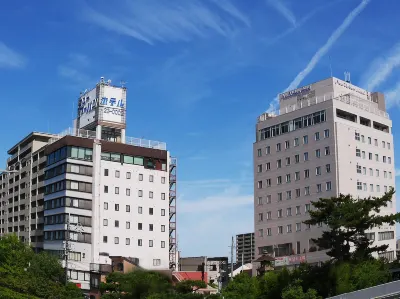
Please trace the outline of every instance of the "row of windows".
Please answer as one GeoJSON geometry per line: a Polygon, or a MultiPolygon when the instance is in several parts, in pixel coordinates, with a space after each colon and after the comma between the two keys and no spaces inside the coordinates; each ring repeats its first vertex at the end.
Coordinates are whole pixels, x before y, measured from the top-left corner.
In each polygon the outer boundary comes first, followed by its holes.
{"type": "Polygon", "coordinates": [[[45,210],[49,210],[58,208],[63,207],[69,207],[82,209],[91,210],[92,208],[92,202],[89,200],[76,198],[64,197],[60,197],[62,198],[51,199],[53,200],[48,200],[44,202],[44,208],[45,210]]]}
{"type": "MultiPolygon", "coordinates": [[[[114,220],[114,227],[119,228],[120,226],[120,221],[118,220],[114,220]]],[[[127,229],[131,229],[131,222],[127,221],[126,220],[125,227],[127,229]]],[[[108,219],[103,219],[103,226],[109,226],[109,222],[108,219]]],[[[143,230],[143,223],[138,223],[137,229],[139,230],[143,230]]],[[[149,224],[149,231],[154,231],[154,226],[153,224],[149,224]]],[[[165,232],[165,225],[161,225],[161,232],[165,232]]]]}
{"type": "Polygon", "coordinates": [[[270,127],[264,128],[259,131],[260,135],[260,140],[264,140],[287,133],[293,131],[318,124],[326,121],[326,114],[325,110],[317,112],[288,121],[275,125],[270,127]]]}
{"type": "MultiPolygon", "coordinates": [[[[119,170],[115,170],[115,178],[120,178],[120,172],[119,170]]],[[[109,176],[109,169],[104,169],[104,176],[109,176]]],[[[131,172],[126,172],[126,179],[131,179],[131,172]]],[[[149,175],[149,182],[154,182],[154,177],[153,175],[149,175]]],[[[143,174],[139,174],[139,178],[138,176],[139,181],[143,181],[143,174]]],[[[164,184],[165,184],[165,177],[161,177],[161,183],[164,184]]]]}
{"type": "MultiPolygon", "coordinates": [[[[359,150],[361,149],[356,149],[356,156],[359,157],[363,157],[361,158],[366,159],[366,152],[364,151],[359,150]]],[[[383,156],[382,157],[382,162],[385,163],[391,164],[392,162],[391,157],[383,156]]],[[[372,153],[368,153],[368,158],[369,160],[373,160],[373,155],[372,153]]],[[[377,154],[375,154],[375,161],[379,162],[379,155],[377,154]]]]}
{"type": "MultiPolygon", "coordinates": [[[[85,253],[76,252],[70,251],[68,254],[68,259],[71,261],[81,261],[83,257],[84,259],[85,257],[85,253]]],[[[63,250],[45,250],[48,254],[53,255],[59,258],[59,259],[63,259],[65,255],[65,251],[63,250]]]]}
{"type": "MultiPolygon", "coordinates": [[[[258,222],[262,222],[264,221],[264,217],[265,215],[265,220],[272,220],[272,211],[268,211],[264,213],[258,213],[258,222]]],[[[291,207],[287,208],[286,209],[286,216],[289,217],[293,216],[292,209],[291,207]]],[[[296,206],[294,211],[295,213],[295,215],[301,215],[301,206],[299,205],[300,206],[296,206]]],[[[311,204],[306,204],[304,207],[304,213],[308,213],[309,212],[311,208],[311,204]]],[[[283,211],[282,209],[278,209],[277,212],[277,218],[283,218],[283,211]]]]}
{"type": "MultiPolygon", "coordinates": [[[[367,175],[367,168],[360,165],[356,165],[356,169],[357,173],[365,175],[367,175]]],[[[388,171],[383,171],[383,177],[386,178],[392,179],[392,172],[388,171]]],[[[374,170],[371,168],[369,168],[369,174],[370,176],[374,176],[374,170]]],[[[375,169],[375,171],[376,177],[380,177],[380,171],[379,169],[375,169]]]]}
{"type": "MultiPolygon", "coordinates": [[[[368,185],[367,183],[363,183],[358,181],[357,184],[357,190],[364,191],[368,191],[368,185]]],[[[369,184],[369,191],[372,192],[376,191],[377,192],[381,192],[381,190],[380,185],[369,184]],[[375,189],[374,187],[375,185],[375,189]]],[[[382,187],[384,187],[383,190],[385,193],[388,192],[391,187],[390,185],[389,187],[385,185],[382,187]]]]}
{"type": "Polygon", "coordinates": [[[61,240],[65,241],[66,234],[68,236],[69,236],[69,240],[74,242],[91,243],[91,234],[89,233],[80,233],[69,231],[69,235],[65,230],[56,230],[54,231],[45,231],[44,234],[44,240],[51,241],[56,241],[61,240]]]}
{"type": "Polygon", "coordinates": [[[45,195],[50,194],[61,191],[66,190],[78,191],[81,192],[92,193],[92,183],[81,182],[68,180],[63,180],[61,181],[47,185],[45,188],[45,195]]]}
{"type": "Polygon", "coordinates": [[[167,170],[167,166],[166,161],[161,161],[161,160],[144,157],[134,156],[123,155],[119,153],[110,153],[102,152],[101,154],[101,158],[102,160],[128,164],[144,166],[144,168],[148,169],[152,169],[165,171],[167,170]]]}
{"type": "MultiPolygon", "coordinates": [[[[364,143],[366,142],[365,136],[364,135],[360,135],[360,133],[356,132],[355,133],[355,140],[360,141],[364,143]]],[[[386,148],[390,150],[391,148],[391,144],[388,142],[383,141],[381,142],[382,148],[386,148]]],[[[367,137],[368,143],[369,144],[371,145],[372,144],[372,140],[371,137],[367,137]]],[[[374,145],[377,146],[379,145],[378,139],[374,139],[374,145]]]]}
{"type": "MultiPolygon", "coordinates": [[[[131,196],[131,190],[130,188],[126,188],[125,192],[126,196],[131,196]]],[[[114,190],[114,194],[118,195],[119,193],[120,195],[120,189],[119,187],[115,187],[114,190]]],[[[138,190],[138,197],[143,197],[143,190],[138,190]]],[[[104,186],[104,193],[109,193],[109,188],[108,186],[104,186]]],[[[153,191],[149,191],[149,198],[154,198],[154,195],[153,191]]],[[[161,200],[165,200],[165,193],[161,193],[161,200]]]]}
{"type": "Polygon", "coordinates": [[[72,224],[79,224],[86,227],[92,227],[92,222],[91,224],[92,219],[91,217],[72,214],[58,214],[54,215],[46,216],[44,218],[44,224],[46,225],[63,224],[67,224],[69,218],[69,223],[72,224]]]}
{"type": "MultiPolygon", "coordinates": [[[[120,205],[115,203],[114,208],[115,211],[119,211],[120,209],[120,205]]],[[[104,210],[108,210],[109,208],[108,202],[104,202],[104,210]]],[[[149,208],[149,215],[154,215],[154,208],[149,208]]],[[[143,208],[139,206],[138,209],[138,214],[143,214],[143,208]]],[[[161,216],[165,216],[166,215],[166,211],[165,209],[161,209],[161,216]]],[[[126,212],[131,212],[130,205],[126,205],[126,212]]]]}
{"type": "Polygon", "coordinates": [[[47,165],[50,165],[57,162],[67,158],[78,159],[80,160],[91,161],[93,160],[93,150],[88,148],[76,147],[72,146],[68,146],[59,149],[52,153],[48,155],[47,161],[47,165]]]}
{"type": "MultiPolygon", "coordinates": [[[[272,228],[266,228],[265,230],[263,229],[259,229],[258,232],[258,236],[260,237],[264,237],[264,233],[267,236],[272,236],[272,228]]],[[[302,231],[302,224],[303,226],[305,225],[305,230],[310,230],[311,228],[312,227],[308,224],[303,224],[301,222],[295,224],[295,231],[298,232],[302,231]]],[[[292,224],[288,224],[287,226],[286,224],[286,233],[292,233],[293,231],[293,226],[292,224]]],[[[284,226],[278,226],[277,229],[277,234],[279,235],[284,233],[284,226]]],[[[319,222],[318,227],[322,227],[322,223],[320,223],[319,222]]]]}
{"type": "MultiPolygon", "coordinates": [[[[283,183],[283,179],[284,177],[285,183],[291,183],[292,179],[292,175],[291,174],[287,174],[283,177],[284,176],[277,176],[276,183],[276,185],[280,185],[283,183]]],[[[301,178],[301,173],[302,172],[298,171],[294,173],[294,180],[298,182],[301,178]]],[[[317,166],[315,170],[315,175],[319,177],[322,173],[322,168],[321,166],[317,166]]],[[[303,173],[304,179],[306,179],[310,178],[310,171],[309,169],[305,169],[303,173]]],[[[267,188],[272,186],[272,179],[266,179],[266,183],[265,185],[267,188]]],[[[264,181],[260,180],[257,183],[257,188],[262,190],[263,186],[263,182],[264,181]]],[[[330,173],[330,164],[326,164],[328,165],[325,165],[325,169],[326,173],[330,173]]]]}
{"type": "MultiPolygon", "coordinates": [[[[142,239],[138,239],[137,242],[137,246],[141,247],[142,245],[143,247],[143,241],[142,239]]],[[[125,238],[125,244],[127,245],[131,245],[131,239],[129,238],[125,238]]],[[[119,237],[114,237],[114,244],[120,244],[120,242],[119,237]]],[[[148,245],[150,247],[154,247],[154,242],[153,240],[149,240],[148,245]]],[[[160,243],[161,248],[165,248],[166,244],[166,242],[165,241],[161,241],[160,243]]],[[[108,243],[108,236],[103,236],[103,243],[108,243]]]]}
{"type": "Polygon", "coordinates": [[[72,173],[89,176],[92,176],[92,167],[90,166],[79,165],[73,164],[67,163],[69,164],[65,164],[59,165],[45,172],[45,179],[49,179],[62,174],[67,173],[72,173]]]}
{"type": "MultiPolygon", "coordinates": [[[[378,232],[378,241],[389,240],[394,239],[394,231],[387,231],[383,232],[378,232]]],[[[365,234],[368,240],[376,241],[375,240],[375,232],[370,232],[372,233],[367,233],[365,234]]]]}

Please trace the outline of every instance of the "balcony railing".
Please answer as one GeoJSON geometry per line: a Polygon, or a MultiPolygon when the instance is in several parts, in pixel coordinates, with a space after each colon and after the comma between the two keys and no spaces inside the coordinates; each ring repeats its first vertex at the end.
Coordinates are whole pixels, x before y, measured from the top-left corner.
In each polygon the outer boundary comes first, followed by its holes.
{"type": "Polygon", "coordinates": [[[91,272],[100,273],[111,273],[112,271],[112,266],[108,264],[101,264],[91,263],[90,266],[90,270],[91,272]]]}

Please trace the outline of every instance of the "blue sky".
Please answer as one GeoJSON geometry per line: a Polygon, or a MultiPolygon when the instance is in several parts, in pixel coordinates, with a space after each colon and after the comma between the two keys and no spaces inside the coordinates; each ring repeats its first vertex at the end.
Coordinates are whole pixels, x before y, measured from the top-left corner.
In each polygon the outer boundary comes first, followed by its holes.
{"type": "MultiPolygon", "coordinates": [[[[329,56],[332,63],[333,75],[343,79],[343,71],[351,71],[352,83],[386,93],[394,128],[399,128],[400,116],[400,39],[396,30],[400,25],[398,14],[400,2],[396,0],[302,0],[209,0],[77,1],[42,1],[38,2],[17,0],[3,4],[0,13],[0,54],[1,118],[3,126],[0,145],[0,160],[5,162],[7,149],[31,131],[59,132],[72,125],[73,106],[81,90],[93,87],[102,75],[114,82],[127,81],[129,106],[127,135],[165,141],[171,153],[179,158],[179,176],[178,226],[179,248],[184,256],[203,255],[228,255],[231,235],[246,232],[253,230],[252,185],[252,149],[256,117],[263,112],[276,107],[275,99],[278,92],[330,77],[329,56]]],[[[395,148],[400,146],[400,141],[396,139],[395,148]]]]}

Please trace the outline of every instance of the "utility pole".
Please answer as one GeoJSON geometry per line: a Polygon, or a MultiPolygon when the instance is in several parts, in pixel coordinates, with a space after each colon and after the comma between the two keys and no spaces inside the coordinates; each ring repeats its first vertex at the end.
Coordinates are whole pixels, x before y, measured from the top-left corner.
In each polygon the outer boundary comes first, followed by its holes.
{"type": "Polygon", "coordinates": [[[234,244],[234,238],[232,235],[231,250],[231,279],[233,279],[233,265],[234,249],[235,245],[234,244]]]}

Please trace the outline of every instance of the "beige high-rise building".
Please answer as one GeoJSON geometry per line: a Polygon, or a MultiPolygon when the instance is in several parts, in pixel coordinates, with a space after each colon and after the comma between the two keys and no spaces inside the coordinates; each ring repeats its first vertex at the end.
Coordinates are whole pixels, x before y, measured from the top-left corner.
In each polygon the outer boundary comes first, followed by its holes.
{"type": "MultiPolygon", "coordinates": [[[[364,90],[348,82],[335,78],[330,78],[279,95],[280,112],[273,114],[265,113],[259,116],[256,128],[256,141],[254,145],[254,211],[256,258],[265,253],[274,253],[277,258],[277,265],[294,265],[306,260],[311,263],[327,260],[326,252],[314,245],[311,239],[319,237],[326,228],[323,224],[312,227],[307,226],[302,222],[309,218],[308,211],[312,208],[311,201],[341,194],[350,194],[356,197],[380,196],[391,187],[395,187],[394,150],[393,146],[392,123],[385,108],[384,94],[364,90]]],[[[385,225],[366,234],[378,244],[389,244],[388,252],[380,254],[391,260],[396,257],[396,226],[385,225]]],[[[381,211],[382,214],[396,213],[395,197],[392,203],[381,211]]]]}

